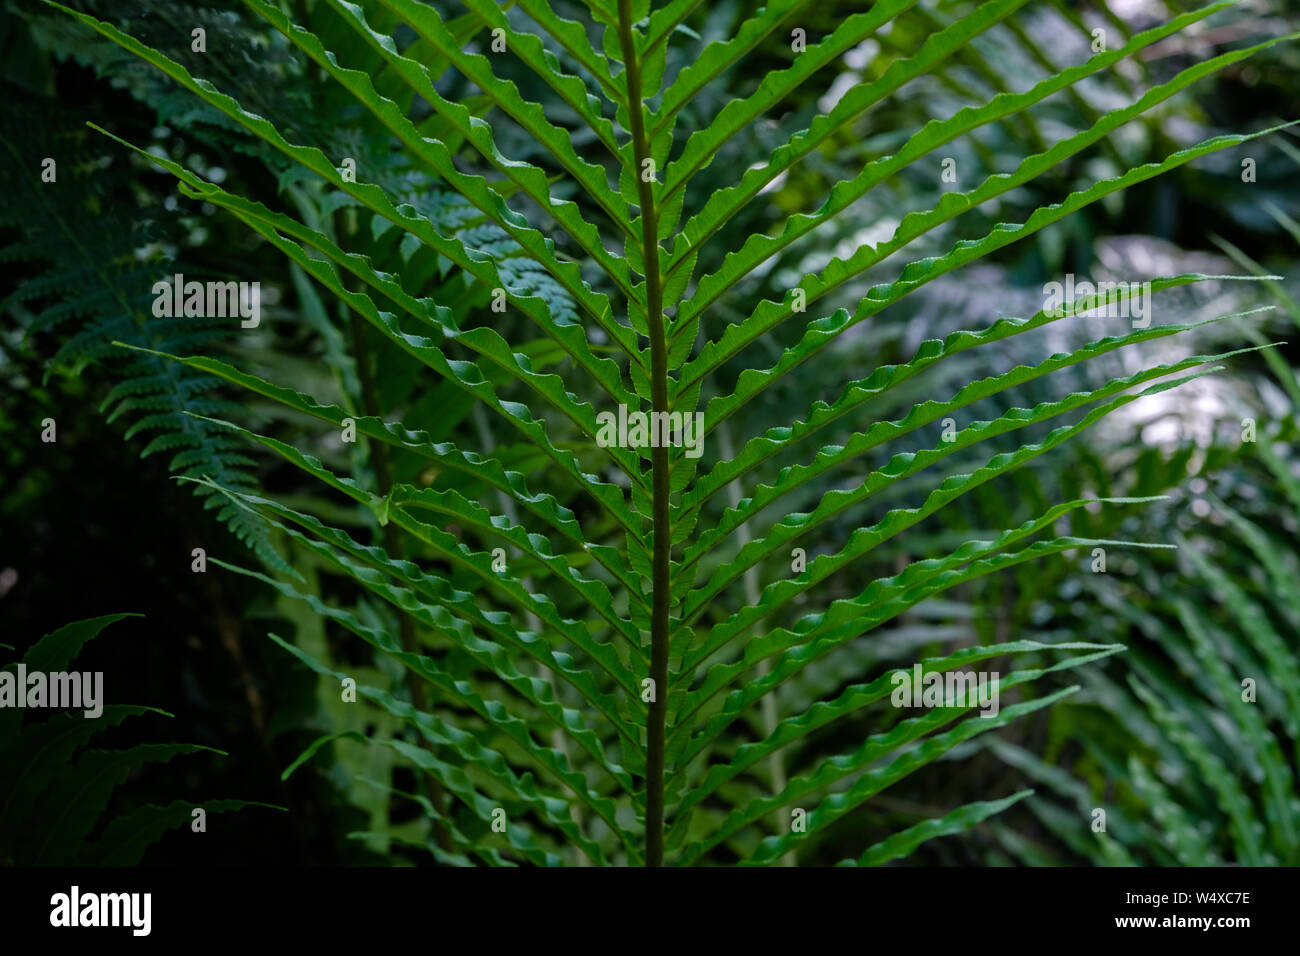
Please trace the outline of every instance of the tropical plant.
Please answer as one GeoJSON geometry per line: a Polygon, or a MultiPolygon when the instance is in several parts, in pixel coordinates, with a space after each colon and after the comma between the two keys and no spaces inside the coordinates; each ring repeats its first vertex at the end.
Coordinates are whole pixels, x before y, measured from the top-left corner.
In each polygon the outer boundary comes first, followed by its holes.
{"type": "MultiPolygon", "coordinates": [[[[752,216],[769,186],[845,133],[885,97],[948,66],[978,38],[1011,20],[1025,0],[980,2],[837,100],[725,186],[689,203],[690,185],[744,131],[916,4],[885,0],[841,20],[815,43],[795,33],[790,61],[692,128],[691,101],[757,47],[796,25],[806,3],[778,0],[748,16],[731,35],[705,43],[688,27],[700,0],[585,0],[579,11],[543,0],[467,0],[458,18],[415,0],[300,5],[311,29],[266,0],[247,3],[391,137],[385,156],[459,194],[481,228],[455,232],[387,178],[393,165],[303,142],[164,53],[104,20],[52,3],[141,59],[341,197],[377,240],[399,242],[411,260],[396,273],[341,245],[328,222],[238,196],[166,157],[139,151],[177,178],[182,195],[229,211],[349,310],[354,336],[334,346],[355,368],[363,406],[355,411],[316,399],[210,354],[158,355],[333,427],[290,443],[229,421],[218,422],[316,479],[352,507],[317,510],[204,477],[198,482],[281,530],[294,549],[348,582],[333,602],[289,574],[223,567],[258,577],[404,666],[402,685],[354,689],[410,730],[366,740],[395,752],[424,777],[422,844],[443,862],[774,863],[826,839],[839,860],[833,825],[883,790],[981,733],[1054,703],[1074,688],[1031,697],[1013,689],[1115,653],[1119,645],[1012,640],[959,649],[919,662],[927,673],[1032,654],[999,685],[1015,699],[992,717],[970,715],[974,701],[907,716],[888,704],[895,671],[847,684],[818,665],[851,660],[859,639],[954,585],[1079,548],[1168,546],[1075,537],[1034,538],[1092,499],[1064,500],[997,534],[891,569],[883,559],[890,542],[966,494],[1053,449],[1122,406],[1215,369],[1216,355],[1152,364],[1091,389],[935,433],[977,401],[1108,352],[1181,333],[1188,324],[1155,324],[971,382],[945,400],[918,400],[903,416],[862,426],[873,401],[955,355],[1034,330],[1102,302],[1096,298],[924,342],[910,360],[813,391],[806,412],[746,438],[731,432],[792,374],[913,291],[1126,188],[1252,137],[1219,136],[1088,185],[1024,219],[961,238],[958,217],[1040,177],[1209,74],[1280,41],[1276,39],[1200,61],[1005,171],[901,216],[893,235],[823,264],[724,327],[711,320],[717,302],[740,297],[781,252],[823,234],[840,214],[908,167],[938,166],[936,150],[990,123],[1023,121],[1037,105],[1233,4],[1222,2],[1180,16],[1033,83],[931,121],[833,187],[820,207],[769,222],[719,259],[710,244],[736,216],[752,216]],[[450,442],[435,407],[396,407],[380,393],[392,375],[416,381],[418,372],[465,394],[450,414],[477,427],[478,451],[450,442]],[[1016,447],[927,483],[919,473],[990,438],[1026,429],[1016,447]],[[894,276],[822,318],[802,320],[810,304],[835,305],[853,281],[876,269],[894,276]],[[452,302],[429,290],[448,268],[468,277],[469,298],[452,302]],[[350,477],[333,464],[358,433],[367,439],[369,460],[350,477]],[[536,163],[501,152],[508,127],[523,132],[536,163]],[[942,240],[951,250],[898,267],[892,258],[942,240]],[[819,432],[837,438],[800,463],[801,442],[819,432]],[[547,89],[539,105],[511,77],[526,74],[547,89]],[[446,94],[448,73],[479,89],[474,98],[446,94]],[[818,500],[807,512],[786,509],[811,491],[818,500]],[[346,529],[361,513],[371,544],[346,529]],[[845,753],[824,752],[845,734],[855,740],[845,753]]],[[[964,831],[1027,795],[1025,791],[971,803],[849,851],[847,862],[886,863],[931,837],[964,831]]],[[[288,650],[350,692],[349,670],[283,640],[288,650]]],[[[1154,293],[1209,278],[1188,273],[1153,280],[1154,293]]]]}

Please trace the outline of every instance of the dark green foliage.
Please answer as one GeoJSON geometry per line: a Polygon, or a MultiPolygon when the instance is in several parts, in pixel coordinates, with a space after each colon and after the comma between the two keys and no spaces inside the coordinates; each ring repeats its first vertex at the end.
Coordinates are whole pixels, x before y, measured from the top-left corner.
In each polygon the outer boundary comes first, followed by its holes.
{"type": "MultiPolygon", "coordinates": [[[[176,230],[153,218],[123,212],[122,201],[135,195],[138,170],[122,158],[105,155],[57,102],[11,86],[5,91],[7,103],[0,125],[3,140],[0,184],[7,198],[0,212],[0,225],[13,237],[1,252],[6,262],[19,263],[31,274],[0,305],[10,315],[19,315],[29,337],[62,332],[62,343],[50,360],[48,375],[57,369],[80,375],[90,363],[111,363],[118,381],[100,405],[108,420],[129,423],[125,437],[147,436],[140,454],[171,453],[170,469],[181,475],[209,478],[229,487],[255,488],[250,461],[225,429],[187,414],[229,415],[236,406],[212,394],[220,382],[144,353],[125,355],[118,342],[159,351],[190,351],[229,337],[228,323],[216,318],[158,318],[152,314],[154,283],[186,267],[160,250],[174,241],[176,230]],[[54,158],[57,184],[42,181],[43,162],[54,158]]],[[[206,498],[236,534],[267,560],[276,560],[263,528],[220,498],[206,498]]]]}
{"type": "MultiPolygon", "coordinates": [[[[135,865],[148,847],[168,830],[191,824],[194,805],[176,802],[164,807],[144,806],[123,815],[104,819],[115,790],[133,773],[151,763],[166,762],[178,755],[217,750],[197,745],[149,743],[122,749],[91,749],[91,739],[130,718],[151,714],[171,716],[156,708],[118,703],[103,705],[102,715],[91,718],[79,711],[49,715],[16,707],[0,709],[0,765],[5,771],[0,780],[0,865],[135,865]]],[[[83,646],[109,625],[136,614],[113,614],[69,624],[36,642],[22,659],[28,673],[65,672],[83,646]]],[[[224,800],[200,804],[208,815],[252,805],[245,801],[224,800]]]]}

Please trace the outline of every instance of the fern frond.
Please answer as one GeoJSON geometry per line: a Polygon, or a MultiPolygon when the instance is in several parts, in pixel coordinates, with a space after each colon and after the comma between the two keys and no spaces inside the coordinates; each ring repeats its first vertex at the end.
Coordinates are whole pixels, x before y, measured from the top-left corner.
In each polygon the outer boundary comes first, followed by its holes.
{"type": "MultiPolygon", "coordinates": [[[[1284,36],[1204,59],[1103,113],[1077,88],[1232,4],[1188,12],[1016,92],[983,43],[1024,36],[1018,0],[930,9],[888,0],[847,18],[740,96],[723,95],[702,129],[686,128],[716,86],[809,7],[803,0],[774,0],[700,48],[672,49],[701,6],[694,0],[585,0],[586,23],[564,18],[547,0],[467,1],[459,18],[411,0],[330,1],[327,35],[307,12],[251,0],[248,5],[356,115],[360,181],[336,168],[337,145],[254,109],[244,90],[199,78],[184,58],[106,21],[59,7],[156,71],[277,159],[296,209],[279,211],[157,156],[184,196],[227,211],[285,257],[345,395],[318,398],[247,362],[217,360],[198,326],[184,349],[140,342],[142,361],[171,363],[192,420],[222,437],[211,458],[234,471],[246,461],[235,439],[272,452],[330,497],[281,500],[229,476],[199,479],[210,500],[271,526],[305,559],[349,580],[361,598],[344,608],[278,576],[238,568],[400,664],[406,687],[361,689],[387,729],[362,735],[344,726],[316,739],[291,770],[334,741],[369,740],[437,787],[440,796],[414,794],[445,863],[691,863],[734,856],[760,866],[802,850],[877,794],[988,731],[1055,706],[1080,688],[1054,686],[1056,673],[1077,669],[1089,688],[1108,687],[1090,668],[1120,645],[994,641],[930,651],[923,668],[934,674],[1012,654],[1032,656],[1000,686],[1030,690],[994,715],[972,716],[970,703],[878,718],[892,675],[863,679],[862,637],[902,632],[899,618],[955,587],[1097,547],[1157,552],[1173,544],[1085,530],[1090,506],[1153,503],[1152,495],[1093,494],[1077,483],[1055,497],[1020,470],[1122,408],[1200,377],[1253,349],[1220,348],[1185,358],[1127,356],[1211,323],[1187,320],[1105,336],[935,392],[917,378],[932,367],[959,376],[963,353],[992,342],[1018,344],[1101,296],[927,340],[902,363],[841,375],[826,359],[851,330],[922,288],[1137,184],[1269,132],[1217,136],[1074,183],[1061,201],[1005,211],[1010,191],[1041,184],[1088,149],[1114,150],[1112,134],[1207,76],[1293,38],[1284,36]],[[822,206],[769,221],[756,199],[886,100],[926,79],[959,86],[947,69],[972,70],[991,93],[889,140],[898,150],[837,172],[822,206]],[[1030,144],[1022,159],[902,216],[890,237],[816,265],[801,250],[836,240],[837,218],[942,147],[996,125],[1030,144]],[[920,47],[891,57],[818,116],[808,105],[793,136],[754,125],[893,21],[923,28],[920,47]],[[312,423],[290,441],[243,425],[192,376],[213,375],[312,423]],[[1028,518],[999,503],[986,534],[931,534],[919,524],[981,499],[994,481],[1027,489],[1028,518]],[[832,724],[866,726],[862,747],[786,771],[784,762],[832,724]],[[1061,93],[1080,127],[1047,146],[1034,111],[1061,93]],[[415,402],[378,396],[392,371],[410,381],[433,372],[436,388],[415,402]],[[754,128],[768,159],[729,176],[716,168],[742,154],[730,141],[754,128]],[[1123,350],[1128,365],[1081,386],[1052,389],[1067,371],[1112,360],[1123,350]],[[911,261],[846,304],[836,300],[896,253],[911,261]],[[1000,206],[974,238],[957,239],[957,218],[995,200],[1000,206]],[[791,422],[761,420],[778,388],[808,410],[791,422]],[[607,402],[656,439],[607,435],[607,402]],[[511,819],[486,848],[466,838],[498,809],[511,819]],[[916,437],[936,420],[964,413],[971,418],[938,443],[916,437]],[[509,313],[476,320],[486,289],[504,293],[509,313]],[[366,438],[364,450],[332,447],[331,430],[347,426],[366,438]],[[770,574],[797,542],[816,554],[803,566],[770,574]],[[771,814],[800,802],[809,826],[788,829],[771,814]],[[787,322],[822,300],[833,313],[790,330],[787,322]],[[703,451],[724,424],[739,437],[720,454],[703,451]],[[483,52],[484,30],[504,39],[512,59],[483,52]],[[780,264],[803,278],[783,291],[768,273],[780,264]],[[828,443],[802,462],[795,445],[816,433],[828,443]],[[812,367],[823,402],[791,374],[812,367]],[[712,241],[745,230],[733,251],[715,254],[712,241]],[[730,302],[757,285],[760,301],[745,311],[730,302]],[[881,396],[900,410],[861,418],[881,396]],[[362,41],[342,52],[329,47],[340,32],[362,41]],[[707,170],[719,185],[696,203],[707,170]],[[543,81],[521,87],[521,68],[543,81]]],[[[1294,797],[1271,726],[1257,713],[1238,715],[1222,740],[1243,747],[1261,785],[1271,836],[1290,856],[1298,836],[1285,811],[1294,797]]],[[[937,836],[963,833],[1020,801],[1057,827],[1061,808],[1022,793],[967,805],[853,848],[851,861],[882,864],[937,836]]],[[[1169,860],[1217,861],[1215,845],[1189,828],[1168,781],[1135,770],[1132,784],[1164,816],[1169,860]]],[[[138,430],[180,430],[156,372],[114,391],[110,404],[138,430]]],[[[1250,594],[1223,589],[1253,629],[1228,660],[1262,660],[1292,676],[1278,629],[1249,610],[1250,594]]],[[[1229,673],[1223,660],[1194,687],[1228,707],[1229,673]]],[[[1191,694],[1140,660],[1135,668],[1158,694],[1191,694]]],[[[280,641],[320,676],[343,676],[328,659],[280,641]]],[[[1150,281],[1153,293],[1215,278],[1187,273],[1150,281]]],[[[1202,632],[1179,660],[1201,661],[1214,647],[1202,632]]],[[[1121,817],[1119,837],[1150,833],[1149,824],[1121,817]]],[[[1123,838],[1100,849],[1111,860],[1133,859],[1123,838]]],[[[76,301],[48,320],[58,324],[94,304],[76,301]]],[[[176,462],[193,462],[196,449],[177,443],[176,462]]]]}

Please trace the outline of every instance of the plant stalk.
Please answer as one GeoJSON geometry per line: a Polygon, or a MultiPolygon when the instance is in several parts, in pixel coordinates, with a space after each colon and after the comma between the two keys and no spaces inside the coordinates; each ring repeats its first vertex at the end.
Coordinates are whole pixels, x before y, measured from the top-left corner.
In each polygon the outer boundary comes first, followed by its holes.
{"type": "MultiPolygon", "coordinates": [[[[668,449],[660,445],[652,449],[653,542],[651,644],[650,676],[654,690],[647,717],[646,760],[645,866],[662,866],[664,853],[664,783],[669,646],[670,578],[670,483],[668,449]]],[[[657,236],[657,216],[651,184],[642,177],[643,161],[650,157],[642,109],[642,77],[633,39],[631,0],[619,0],[619,41],[627,74],[628,106],[642,228],[642,255],[645,270],[648,328],[651,352],[651,395],[653,412],[668,412],[667,342],[664,325],[662,289],[657,236]]]]}

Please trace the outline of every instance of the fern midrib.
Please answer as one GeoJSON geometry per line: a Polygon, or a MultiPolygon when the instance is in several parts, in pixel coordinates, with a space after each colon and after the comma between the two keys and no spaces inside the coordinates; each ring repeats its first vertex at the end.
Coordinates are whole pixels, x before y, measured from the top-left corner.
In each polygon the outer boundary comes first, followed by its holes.
{"type": "MultiPolygon", "coordinates": [[[[671,517],[669,508],[670,474],[667,448],[658,442],[652,450],[652,528],[653,532],[651,648],[650,676],[653,690],[647,716],[645,834],[645,865],[662,867],[664,843],[664,766],[665,760],[669,641],[671,517]]],[[[627,75],[629,125],[633,143],[634,169],[642,222],[641,256],[645,268],[648,329],[651,353],[651,396],[653,412],[669,411],[667,340],[664,327],[663,289],[658,252],[658,218],[651,186],[642,173],[644,161],[650,158],[642,104],[642,77],[633,37],[631,0],[619,0],[619,41],[627,75]]]]}

